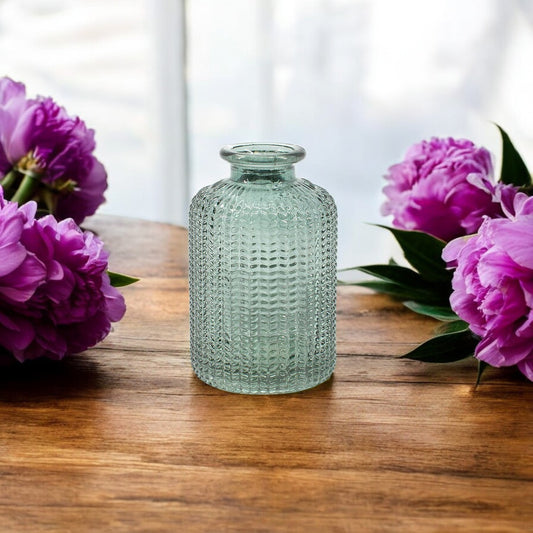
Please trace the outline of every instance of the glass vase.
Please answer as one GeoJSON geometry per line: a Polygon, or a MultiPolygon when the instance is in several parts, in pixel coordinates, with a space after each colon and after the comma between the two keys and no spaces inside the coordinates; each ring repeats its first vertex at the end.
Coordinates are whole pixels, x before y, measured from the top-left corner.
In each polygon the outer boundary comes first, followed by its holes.
{"type": "Polygon", "coordinates": [[[300,391],[318,385],[330,377],[334,369],[336,357],[336,281],[337,213],[333,199],[324,189],[295,176],[294,165],[305,156],[305,150],[297,145],[248,143],[222,147],[220,154],[231,166],[231,176],[200,190],[192,200],[189,213],[189,269],[191,358],[193,370],[201,380],[217,388],[232,392],[254,394],[274,394],[300,391]]]}

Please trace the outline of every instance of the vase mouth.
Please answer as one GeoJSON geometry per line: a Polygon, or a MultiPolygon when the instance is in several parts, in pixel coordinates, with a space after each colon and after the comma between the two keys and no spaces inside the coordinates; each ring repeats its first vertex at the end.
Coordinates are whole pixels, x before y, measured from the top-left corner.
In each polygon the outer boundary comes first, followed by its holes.
{"type": "Polygon", "coordinates": [[[284,167],[291,166],[304,158],[306,153],[304,148],[298,145],[285,143],[261,142],[248,142],[222,146],[220,153],[221,157],[233,165],[252,167],[284,167]]]}

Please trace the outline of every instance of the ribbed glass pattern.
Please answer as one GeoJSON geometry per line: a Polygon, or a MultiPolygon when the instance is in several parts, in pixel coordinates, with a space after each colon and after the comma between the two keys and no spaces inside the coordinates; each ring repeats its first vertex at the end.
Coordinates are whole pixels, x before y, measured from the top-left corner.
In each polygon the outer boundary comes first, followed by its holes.
{"type": "Polygon", "coordinates": [[[295,179],[291,164],[276,163],[252,153],[237,164],[222,151],[223,156],[233,163],[232,177],[201,190],[192,200],[189,215],[189,262],[191,346],[191,358],[194,371],[201,380],[220,389],[239,393],[268,394],[292,392],[307,389],[328,379],[335,367],[335,323],[337,215],[334,201],[326,191],[303,179],[295,179]]]}

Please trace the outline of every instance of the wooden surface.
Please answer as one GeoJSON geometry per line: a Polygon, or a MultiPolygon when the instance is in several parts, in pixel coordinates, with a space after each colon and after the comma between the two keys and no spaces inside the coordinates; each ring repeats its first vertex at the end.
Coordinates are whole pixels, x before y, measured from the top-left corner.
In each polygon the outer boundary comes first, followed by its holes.
{"type": "Polygon", "coordinates": [[[312,390],[287,396],[246,396],[223,393],[196,380],[189,365],[186,231],[177,227],[102,216],[86,224],[99,233],[111,251],[111,269],[142,277],[142,282],[122,290],[129,306],[126,316],[100,346],[57,364],[39,364],[2,373],[0,380],[0,531],[206,531],[375,532],[394,531],[533,531],[532,385],[513,370],[488,369],[481,386],[474,390],[476,368],[473,361],[435,366],[394,358],[430,335],[436,323],[413,314],[387,298],[345,287],[338,291],[338,363],[332,380],[312,390]]]}

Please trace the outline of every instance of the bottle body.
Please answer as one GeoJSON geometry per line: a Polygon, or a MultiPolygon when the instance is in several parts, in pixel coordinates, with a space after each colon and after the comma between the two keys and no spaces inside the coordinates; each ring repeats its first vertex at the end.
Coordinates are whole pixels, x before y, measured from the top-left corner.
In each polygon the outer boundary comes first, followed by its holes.
{"type": "Polygon", "coordinates": [[[192,201],[189,216],[189,259],[191,346],[192,369],[203,382],[227,391],[254,394],[269,394],[293,392],[309,388],[327,380],[333,371],[336,357],[335,330],[337,213],[333,199],[325,190],[301,178],[277,179],[279,173],[248,168],[248,179],[226,179],[201,190],[192,201]]]}

